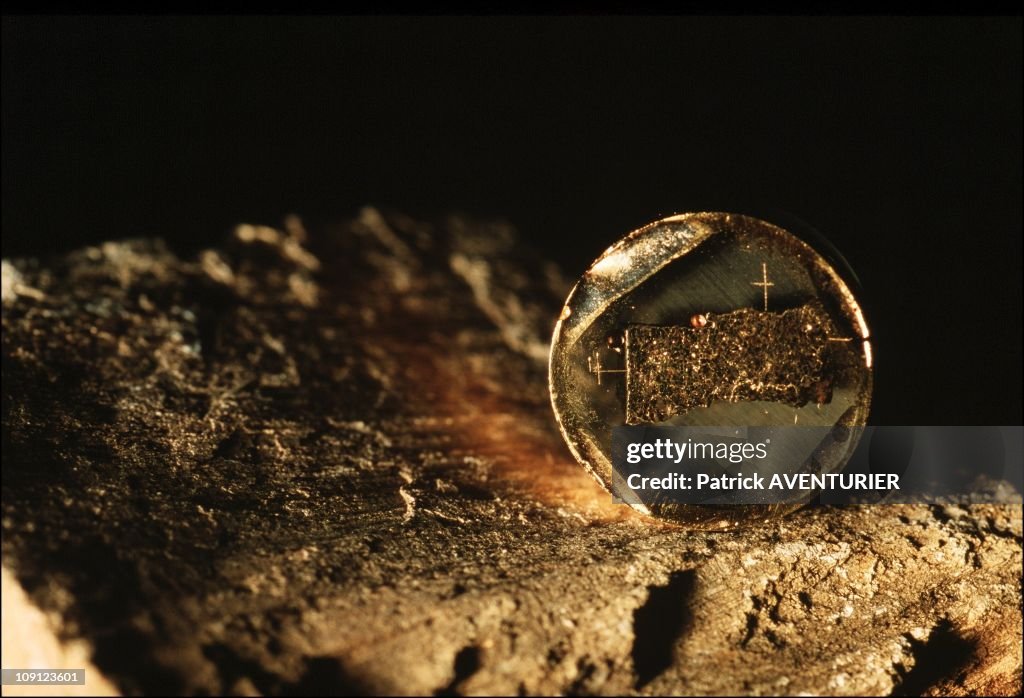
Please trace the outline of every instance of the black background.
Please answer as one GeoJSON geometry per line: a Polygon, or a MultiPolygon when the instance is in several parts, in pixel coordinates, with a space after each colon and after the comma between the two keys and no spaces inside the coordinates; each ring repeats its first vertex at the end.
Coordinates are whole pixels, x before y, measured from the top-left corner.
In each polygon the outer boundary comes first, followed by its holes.
{"type": "Polygon", "coordinates": [[[121,236],[163,236],[184,254],[218,242],[237,221],[277,224],[286,212],[301,213],[309,226],[350,217],[366,202],[433,219],[454,210],[510,220],[543,254],[554,257],[573,278],[622,233],[661,215],[692,210],[726,210],[805,220],[836,244],[859,275],[877,356],[875,424],[1021,424],[1021,19],[968,18],[194,18],[3,18],[3,255],[46,255],[121,236]]]}

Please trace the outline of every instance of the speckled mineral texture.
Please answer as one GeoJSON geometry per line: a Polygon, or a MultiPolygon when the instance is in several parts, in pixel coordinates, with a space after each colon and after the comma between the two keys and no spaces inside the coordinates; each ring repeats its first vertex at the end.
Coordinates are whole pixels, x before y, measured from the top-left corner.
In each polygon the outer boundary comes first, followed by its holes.
{"type": "Polygon", "coordinates": [[[627,424],[657,423],[696,407],[707,407],[718,401],[734,402],[758,400],[781,402],[798,408],[812,401],[830,402],[834,370],[827,358],[829,339],[837,332],[819,302],[812,302],[780,312],[763,312],[747,308],[703,316],[705,325],[697,327],[633,324],[625,332],[626,358],[626,396],[625,419],[627,424]]]}
{"type": "Polygon", "coordinates": [[[50,264],[16,261],[3,265],[3,559],[38,606],[57,620],[60,637],[87,642],[94,664],[122,691],[137,693],[700,693],[920,694],[1016,693],[1021,690],[1021,511],[1019,505],[901,506],[806,510],[735,534],[692,533],[645,519],[612,502],[571,459],[553,424],[546,387],[547,338],[568,286],[558,272],[517,243],[510,226],[455,218],[433,226],[366,208],[353,222],[309,239],[295,219],[280,230],[242,225],[222,247],[183,259],[156,241],[116,242],[76,252],[50,264]]]}

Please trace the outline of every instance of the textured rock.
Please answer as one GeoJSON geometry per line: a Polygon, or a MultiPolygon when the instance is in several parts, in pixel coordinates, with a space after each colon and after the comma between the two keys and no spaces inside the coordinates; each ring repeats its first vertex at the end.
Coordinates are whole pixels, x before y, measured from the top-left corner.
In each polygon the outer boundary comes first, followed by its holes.
{"type": "Polygon", "coordinates": [[[6,669],[22,669],[43,668],[59,671],[85,671],[84,684],[42,685],[5,685],[2,693],[6,696],[96,696],[119,695],[98,669],[92,665],[89,658],[90,648],[88,643],[83,641],[62,640],[55,635],[54,626],[62,625],[59,617],[52,622],[26,596],[22,588],[7,569],[3,567],[0,588],[2,599],[2,666],[6,669]]]}
{"type": "Polygon", "coordinates": [[[242,225],[224,247],[184,261],[154,241],[111,243],[74,253],[52,266],[6,261],[3,268],[3,556],[36,605],[60,617],[62,637],[88,642],[95,665],[126,692],[573,693],[1019,693],[1021,689],[1021,506],[897,506],[807,510],[735,534],[694,533],[643,518],[616,504],[572,461],[553,424],[546,387],[547,343],[552,321],[568,288],[557,270],[517,243],[509,226],[454,218],[436,227],[366,208],[356,221],[309,241],[296,219],[279,230],[242,225]]]}
{"type": "Polygon", "coordinates": [[[709,313],[702,316],[705,327],[630,325],[625,332],[626,388],[625,423],[630,424],[648,424],[660,422],[697,407],[707,407],[716,402],[744,402],[760,400],[801,407],[809,402],[826,403],[831,401],[835,369],[829,358],[829,338],[836,330],[820,303],[813,302],[778,313],[745,308],[722,314],[709,313]]]}

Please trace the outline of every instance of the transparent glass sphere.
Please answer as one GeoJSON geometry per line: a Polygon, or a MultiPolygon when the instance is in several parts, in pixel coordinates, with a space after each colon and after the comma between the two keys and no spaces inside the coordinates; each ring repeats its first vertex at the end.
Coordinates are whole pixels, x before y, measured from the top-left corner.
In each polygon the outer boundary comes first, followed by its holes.
{"type": "MultiPolygon", "coordinates": [[[[867,324],[848,283],[824,256],[786,230],[753,217],[724,213],[690,213],[661,219],[632,232],[603,253],[580,278],[566,301],[552,338],[549,381],[553,409],[563,435],[576,460],[611,492],[615,473],[611,460],[612,428],[619,425],[761,427],[791,425],[843,428],[865,425],[870,404],[873,360],[867,324]]],[[[725,529],[778,516],[804,504],[807,497],[755,505],[686,505],[637,496],[622,499],[640,512],[698,528],[725,529]]],[[[840,471],[856,446],[856,436],[839,441],[815,462],[819,472],[840,471]]],[[[817,444],[799,444],[799,429],[782,432],[796,458],[817,444]]]]}

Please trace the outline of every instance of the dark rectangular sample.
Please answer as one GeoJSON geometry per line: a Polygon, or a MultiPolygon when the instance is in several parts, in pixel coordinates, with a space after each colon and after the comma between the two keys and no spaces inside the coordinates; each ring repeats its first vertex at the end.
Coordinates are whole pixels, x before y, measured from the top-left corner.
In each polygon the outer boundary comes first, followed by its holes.
{"type": "Polygon", "coordinates": [[[830,402],[832,378],[826,358],[829,339],[835,337],[834,326],[819,303],[808,303],[782,312],[766,312],[746,308],[723,314],[706,314],[707,324],[701,327],[632,324],[625,331],[626,424],[657,423],[693,408],[710,406],[715,401],[775,401],[799,407],[811,401],[830,402]]]}

